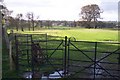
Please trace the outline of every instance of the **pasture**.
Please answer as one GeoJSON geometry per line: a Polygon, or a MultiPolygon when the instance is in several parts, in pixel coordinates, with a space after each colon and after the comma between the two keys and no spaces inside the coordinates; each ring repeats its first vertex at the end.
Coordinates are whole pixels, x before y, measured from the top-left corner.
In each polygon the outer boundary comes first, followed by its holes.
{"type": "MultiPolygon", "coordinates": [[[[60,37],[56,39],[63,39],[65,36],[72,37],[76,38],[76,40],[89,41],[116,41],[114,42],[118,41],[118,30],[108,29],[93,29],[79,28],[64,27],[61,26],[61,27],[44,28],[38,28],[34,31],[28,31],[27,29],[23,32],[19,30],[19,31],[14,30],[15,33],[26,34],[48,34],[46,35],[57,37],[55,36],[60,37]]],[[[10,31],[11,30],[8,30],[8,34],[10,31]]]]}
{"type": "MultiPolygon", "coordinates": [[[[96,57],[98,60],[102,57],[106,56],[107,55],[103,52],[113,52],[118,48],[118,44],[111,44],[110,42],[118,42],[118,30],[106,29],[91,29],[79,28],[61,27],[53,27],[48,29],[44,28],[40,29],[42,28],[37,29],[34,31],[28,31],[27,29],[23,32],[19,30],[19,31],[14,30],[14,33],[25,34],[31,34],[35,35],[33,37],[34,40],[45,40],[47,38],[47,41],[48,40],[60,40],[58,41],[60,42],[56,41],[47,42],[47,50],[48,51],[44,50],[43,51],[45,54],[46,52],[49,57],[53,52],[55,53],[49,58],[52,59],[57,58],[58,59],[62,58],[64,55],[64,46],[63,48],[64,43],[62,43],[59,48],[55,51],[50,49],[56,49],[61,42],[61,40],[64,40],[66,35],[67,36],[69,40],[70,37],[74,37],[77,41],[87,41],[85,42],[74,42],[74,39],[72,38],[70,39],[73,39],[69,47],[69,58],[72,59],[70,62],[71,65],[76,65],[80,63],[78,62],[74,62],[74,60],[89,61],[89,60],[85,55],[78,51],[81,50],[86,54],[92,59],[94,59],[95,53],[94,55],[95,48],[95,44],[94,42],[99,42],[97,46],[97,52],[98,50],[96,57]],[[47,34],[47,37],[43,35],[41,34],[47,34]],[[76,49],[72,44],[73,44],[77,47],[76,49]],[[102,42],[107,42],[109,43],[100,43],[102,42]],[[91,42],[92,42],[94,43],[88,43],[91,42]],[[39,33],[40,35],[38,35],[39,33]],[[89,42],[87,42],[88,40],[89,42]],[[87,53],[86,51],[87,49],[87,53]],[[79,54],[80,53],[82,54],[79,54]]],[[[118,62],[117,57],[118,59],[118,55],[114,54],[111,55],[104,60],[112,63],[116,63],[118,62]]],[[[58,68],[62,68],[63,62],[62,60],[58,60],[54,61],[53,60],[50,62],[56,66],[54,67],[58,68]],[[60,64],[59,65],[55,65],[56,64],[60,64]]],[[[46,65],[50,67],[48,68],[47,66],[46,69],[43,65],[40,70],[44,72],[44,70],[52,71],[55,70],[51,67],[52,66],[46,65]]],[[[46,42],[39,42],[42,48],[46,48],[46,42]]],[[[26,61],[22,61],[22,63],[27,64],[27,62],[26,61]]],[[[8,64],[7,66],[6,64],[2,66],[4,66],[8,68],[8,64]]],[[[25,46],[23,47],[20,48],[23,49],[27,47],[25,46]]],[[[24,39],[20,39],[20,41],[24,41],[24,39]]],[[[86,62],[90,64],[94,62],[86,62]]],[[[29,68],[22,67],[27,70],[29,68]]],[[[15,72],[14,71],[12,76],[14,76],[15,72]]],[[[10,70],[9,72],[5,72],[9,74],[10,74],[10,70]]],[[[10,30],[8,30],[8,33],[10,33],[10,30]]],[[[85,64],[83,61],[81,64],[85,64]]],[[[73,67],[75,68],[77,69],[78,67],[73,67]]],[[[3,55],[3,56],[4,57],[6,54],[3,55]]],[[[70,67],[70,68],[74,68],[72,67],[70,67]]]]}

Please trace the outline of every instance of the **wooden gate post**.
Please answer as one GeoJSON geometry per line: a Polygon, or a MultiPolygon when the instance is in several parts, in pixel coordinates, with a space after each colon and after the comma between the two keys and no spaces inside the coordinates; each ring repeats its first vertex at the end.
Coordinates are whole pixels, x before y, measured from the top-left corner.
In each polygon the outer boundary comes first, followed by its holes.
{"type": "Polygon", "coordinates": [[[12,46],[13,34],[13,30],[11,30],[9,40],[9,56],[10,66],[10,70],[13,70],[14,66],[13,67],[14,63],[13,65],[12,53],[12,46]]]}

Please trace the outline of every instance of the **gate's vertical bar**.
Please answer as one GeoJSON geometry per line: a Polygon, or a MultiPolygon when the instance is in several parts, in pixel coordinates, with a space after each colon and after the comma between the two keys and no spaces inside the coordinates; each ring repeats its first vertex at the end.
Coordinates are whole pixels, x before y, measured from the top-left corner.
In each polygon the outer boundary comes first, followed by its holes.
{"type": "Polygon", "coordinates": [[[29,41],[28,37],[29,35],[27,33],[27,46],[26,44],[27,50],[27,57],[28,67],[30,65],[29,58],[29,49],[28,42],[29,44],[28,39],[29,41]]]}
{"type": "MultiPolygon", "coordinates": [[[[120,70],[120,52],[118,55],[118,70],[120,70]]],[[[118,49],[120,49],[120,44],[118,42],[118,49]]],[[[118,75],[120,79],[120,71],[118,71],[118,75]]],[[[120,21],[119,23],[119,31],[120,29],[120,21]]],[[[120,0],[119,2],[119,8],[120,6],[120,0]]],[[[119,37],[119,41],[120,43],[120,39],[119,37]]],[[[120,35],[120,30],[119,33],[120,35]]],[[[120,11],[119,12],[120,14],[120,11]]]]}
{"type": "Polygon", "coordinates": [[[120,54],[119,52],[118,64],[119,66],[120,64],[120,54]]]}
{"type": "MultiPolygon", "coordinates": [[[[118,55],[118,64],[120,67],[120,52],[118,55]]],[[[120,44],[118,42],[118,49],[120,49],[120,44]]]]}
{"type": "MultiPolygon", "coordinates": [[[[120,53],[117,55],[119,56],[118,59],[118,70],[120,70],[120,53]]],[[[118,49],[120,49],[120,44],[118,44],[118,49]]],[[[118,71],[118,74],[120,78],[120,71],[118,71]]]]}
{"type": "Polygon", "coordinates": [[[66,67],[67,59],[66,61],[67,57],[67,36],[65,36],[65,48],[64,61],[64,77],[66,77],[66,67]]]}
{"type": "Polygon", "coordinates": [[[46,34],[46,57],[45,55],[46,59],[48,59],[48,55],[47,52],[48,54],[47,49],[47,42],[48,42],[47,38],[48,40],[47,36],[48,37],[46,32],[45,36],[46,34]]]}
{"type": "Polygon", "coordinates": [[[70,53],[70,39],[69,37],[68,44],[68,57],[67,61],[68,59],[67,70],[67,74],[69,74],[69,67],[70,63],[69,65],[70,53]]]}
{"type": "Polygon", "coordinates": [[[33,49],[32,51],[33,44],[32,35],[30,35],[31,39],[31,61],[32,73],[32,79],[34,79],[34,67],[33,54],[33,49]]]}
{"type": "Polygon", "coordinates": [[[17,35],[15,35],[15,41],[16,51],[16,55],[15,60],[16,58],[16,64],[15,62],[16,66],[15,64],[16,70],[17,72],[19,70],[19,66],[18,63],[19,65],[18,58],[18,44],[17,35]]]}
{"type": "Polygon", "coordinates": [[[95,80],[96,76],[96,61],[97,49],[97,42],[95,42],[95,49],[94,62],[94,80],[95,80]]]}

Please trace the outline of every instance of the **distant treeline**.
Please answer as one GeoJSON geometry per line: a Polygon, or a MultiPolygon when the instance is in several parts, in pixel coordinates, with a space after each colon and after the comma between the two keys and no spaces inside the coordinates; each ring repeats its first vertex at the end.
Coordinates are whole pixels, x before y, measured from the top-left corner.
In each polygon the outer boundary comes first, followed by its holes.
{"type": "Polygon", "coordinates": [[[35,20],[33,21],[21,19],[21,20],[10,17],[9,20],[9,28],[16,28],[16,30],[21,29],[23,31],[24,28],[29,28],[29,30],[32,28],[38,27],[43,28],[41,27],[45,27],[60,26],[73,27],[77,27],[90,28],[94,28],[95,25],[97,29],[98,28],[117,28],[117,22],[115,21],[102,21],[94,22],[80,21],[61,21],[47,20],[35,20]]]}
{"type": "Polygon", "coordinates": [[[80,21],[78,22],[79,24],[77,25],[82,27],[89,28],[94,28],[95,25],[96,27],[97,28],[117,28],[117,21],[102,21],[92,22],[88,23],[87,21],[80,21]]]}

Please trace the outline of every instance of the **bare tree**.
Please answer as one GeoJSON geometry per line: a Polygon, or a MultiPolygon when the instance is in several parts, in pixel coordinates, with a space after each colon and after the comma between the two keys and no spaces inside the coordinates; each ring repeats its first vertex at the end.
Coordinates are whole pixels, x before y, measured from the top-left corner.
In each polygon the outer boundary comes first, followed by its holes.
{"type": "Polygon", "coordinates": [[[26,15],[27,19],[28,17],[28,22],[29,26],[28,24],[29,28],[29,32],[30,30],[31,24],[30,26],[31,16],[30,18],[31,14],[28,12],[26,15]]]}
{"type": "Polygon", "coordinates": [[[22,19],[23,15],[24,14],[20,13],[16,15],[16,17],[18,21],[18,26],[22,29],[20,30],[24,31],[23,28],[22,23],[22,19]]]}
{"type": "Polygon", "coordinates": [[[101,10],[98,5],[94,4],[90,4],[92,5],[87,5],[82,7],[81,9],[81,13],[80,13],[82,17],[83,20],[87,21],[88,25],[88,27],[90,27],[90,23],[93,19],[94,23],[94,28],[97,28],[96,21],[97,23],[97,18],[100,18],[100,13],[104,12],[102,11],[101,10]]]}
{"type": "MultiPolygon", "coordinates": [[[[34,13],[33,12],[29,12],[26,14],[26,18],[27,17],[29,21],[31,21],[33,29],[34,32],[34,13]]],[[[29,29],[30,31],[30,26],[29,29]]]]}
{"type": "Polygon", "coordinates": [[[28,19],[29,27],[29,31],[31,26],[32,26],[34,32],[34,28],[37,26],[38,26],[39,20],[38,22],[39,16],[36,16],[36,18],[33,12],[28,12],[26,15],[26,16],[28,19]],[[36,20],[37,20],[37,21],[36,22],[36,20]]]}

